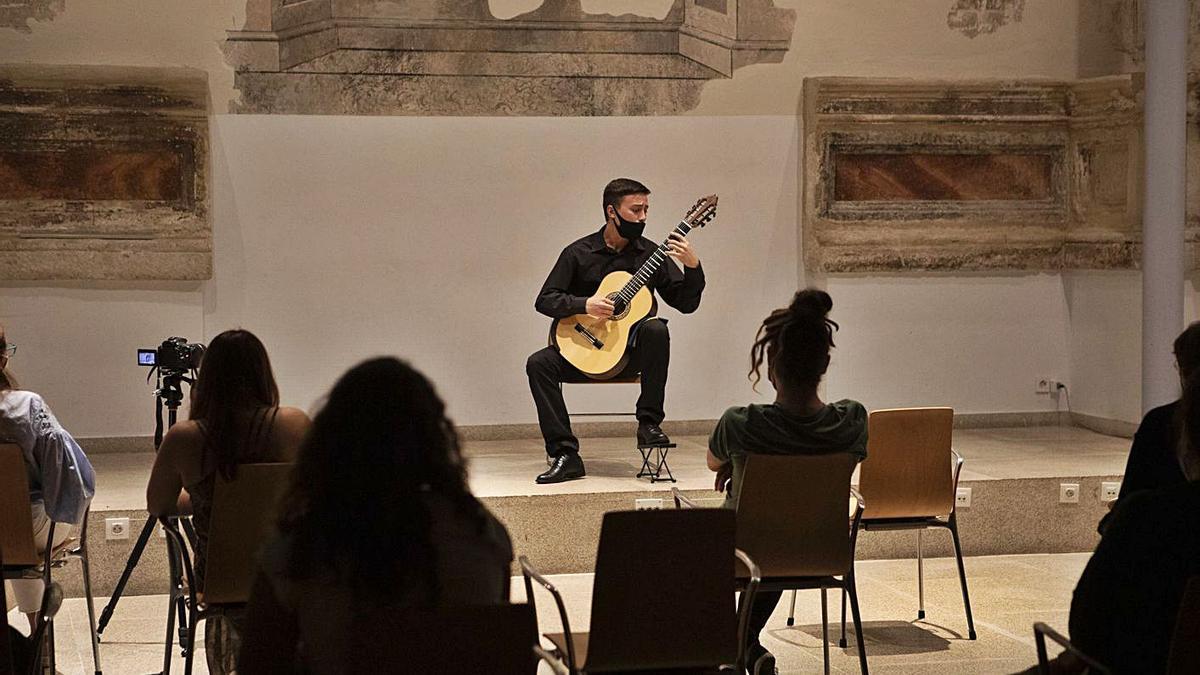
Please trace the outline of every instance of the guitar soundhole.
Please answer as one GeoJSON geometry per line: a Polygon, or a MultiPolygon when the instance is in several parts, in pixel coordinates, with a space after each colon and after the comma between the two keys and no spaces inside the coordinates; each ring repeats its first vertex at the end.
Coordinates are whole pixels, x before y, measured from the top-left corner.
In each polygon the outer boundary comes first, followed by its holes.
{"type": "Polygon", "coordinates": [[[619,293],[612,293],[607,296],[607,298],[614,303],[614,312],[611,320],[618,320],[624,318],[628,313],[630,309],[629,304],[619,297],[619,293]]]}

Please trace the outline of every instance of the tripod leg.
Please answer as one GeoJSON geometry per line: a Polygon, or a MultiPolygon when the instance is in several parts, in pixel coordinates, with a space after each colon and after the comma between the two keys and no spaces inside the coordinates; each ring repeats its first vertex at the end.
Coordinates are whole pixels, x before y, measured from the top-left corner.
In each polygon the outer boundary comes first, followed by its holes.
{"type": "Polygon", "coordinates": [[[101,614],[96,631],[98,635],[103,633],[111,617],[127,583],[152,533],[156,522],[154,518],[148,518],[131,552],[121,576],[118,581],[111,597],[101,614]]]}
{"type": "Polygon", "coordinates": [[[171,666],[174,643],[176,603],[180,595],[179,576],[179,566],[173,542],[169,537],[167,542],[170,586],[168,601],[167,624],[164,645],[164,661],[162,675],[169,675],[171,666]]]}

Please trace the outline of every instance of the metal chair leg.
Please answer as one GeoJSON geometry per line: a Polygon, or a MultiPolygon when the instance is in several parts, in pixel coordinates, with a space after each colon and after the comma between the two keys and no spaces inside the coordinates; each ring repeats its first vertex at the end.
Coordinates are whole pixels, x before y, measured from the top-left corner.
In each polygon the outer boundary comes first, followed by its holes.
{"type": "Polygon", "coordinates": [[[968,635],[970,640],[976,640],[977,636],[973,621],[972,611],[970,605],[968,588],[961,546],[957,528],[956,516],[952,513],[949,522],[949,527],[955,548],[956,560],[959,574],[962,593],[968,626],[968,635]]]}
{"type": "Polygon", "coordinates": [[[56,660],[55,618],[51,618],[47,625],[47,633],[45,638],[47,647],[48,672],[52,675],[57,674],[56,660]]]}
{"type": "Polygon", "coordinates": [[[845,586],[843,584],[841,596],[841,637],[839,641],[839,647],[843,649],[847,648],[848,644],[846,633],[846,619],[847,597],[847,591],[845,586]]]}
{"type": "Polygon", "coordinates": [[[85,516],[81,537],[81,552],[80,559],[82,567],[83,579],[88,616],[95,675],[102,675],[102,669],[99,651],[99,640],[90,572],[90,558],[87,535],[87,520],[85,516]]]}
{"type": "Polygon", "coordinates": [[[791,593],[790,608],[786,623],[788,627],[794,626],[795,620],[795,608],[797,591],[793,589],[791,593]]]}
{"type": "Polygon", "coordinates": [[[855,629],[860,663],[860,668],[862,675],[868,675],[868,666],[865,648],[865,638],[862,627],[861,618],[854,578],[853,573],[847,575],[846,582],[846,590],[849,596],[853,621],[855,629]]]}
{"type": "Polygon", "coordinates": [[[823,641],[822,645],[823,649],[824,669],[825,675],[829,675],[830,671],[829,641],[828,628],[827,595],[827,589],[822,586],[820,590],[821,596],[822,623],[823,641]]]}
{"type": "Polygon", "coordinates": [[[919,603],[918,620],[923,620],[926,616],[924,604],[923,562],[923,529],[917,529],[917,555],[918,577],[918,591],[919,603]]]}

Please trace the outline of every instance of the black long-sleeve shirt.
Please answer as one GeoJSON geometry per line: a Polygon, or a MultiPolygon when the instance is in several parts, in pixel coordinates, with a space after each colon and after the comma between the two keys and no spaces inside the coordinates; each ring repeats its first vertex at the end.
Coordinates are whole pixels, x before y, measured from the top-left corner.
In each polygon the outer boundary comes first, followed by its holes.
{"type": "MultiPolygon", "coordinates": [[[[1136,492],[1176,486],[1187,482],[1177,455],[1178,432],[1176,419],[1179,401],[1149,410],[1144,417],[1135,434],[1120,488],[1118,504],[1136,492]]],[[[1103,535],[1112,515],[1112,510],[1100,520],[1098,529],[1103,535]]]]}
{"type": "MultiPolygon", "coordinates": [[[[644,236],[632,241],[620,252],[610,249],[605,243],[602,229],[573,242],[564,249],[549,274],[535,302],[535,310],[554,319],[586,313],[586,302],[595,292],[606,275],[614,271],[636,272],[655,251],[658,245],[644,236]]],[[[705,283],[702,267],[681,269],[669,260],[664,260],[647,285],[653,291],[658,293],[668,305],[683,313],[692,313],[698,308],[705,283]]]]}

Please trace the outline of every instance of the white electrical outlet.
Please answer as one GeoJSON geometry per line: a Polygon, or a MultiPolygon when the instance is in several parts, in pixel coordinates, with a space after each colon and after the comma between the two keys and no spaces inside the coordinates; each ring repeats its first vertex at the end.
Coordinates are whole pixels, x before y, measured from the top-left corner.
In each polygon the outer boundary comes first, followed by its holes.
{"type": "Polygon", "coordinates": [[[968,508],[971,506],[972,498],[972,488],[968,487],[961,487],[956,490],[955,504],[956,508],[968,508]]]}
{"type": "Polygon", "coordinates": [[[123,540],[129,538],[129,518],[125,517],[118,518],[105,518],[106,540],[123,540]]]}
{"type": "Polygon", "coordinates": [[[1116,501],[1119,495],[1121,483],[1105,481],[1101,483],[1101,489],[1100,502],[1109,502],[1116,501]]]}
{"type": "Polygon", "coordinates": [[[663,509],[664,501],[662,498],[635,498],[635,510],[658,510],[663,509]]]}
{"type": "Polygon", "coordinates": [[[1080,487],[1078,483],[1060,483],[1060,503],[1079,503],[1079,497],[1080,487]]]}
{"type": "Polygon", "coordinates": [[[1036,380],[1035,389],[1035,393],[1050,393],[1053,380],[1045,377],[1041,377],[1036,380]]]}

